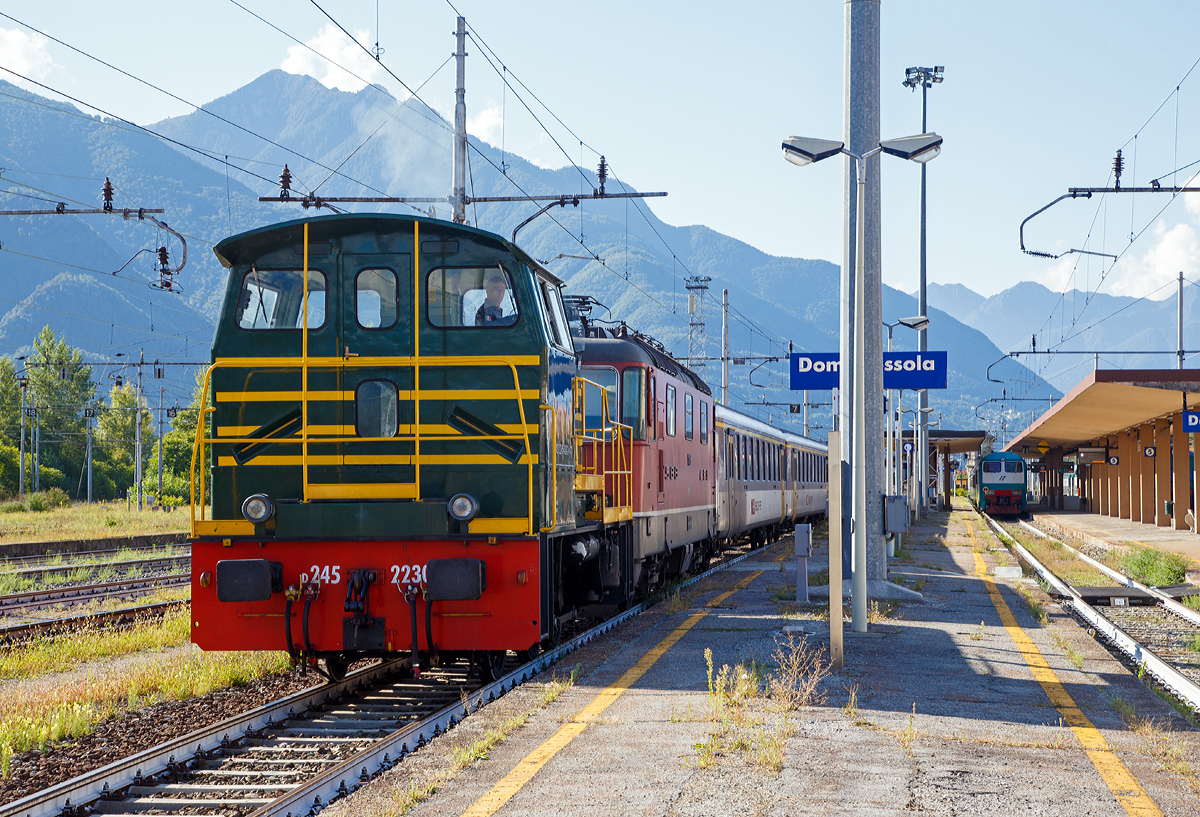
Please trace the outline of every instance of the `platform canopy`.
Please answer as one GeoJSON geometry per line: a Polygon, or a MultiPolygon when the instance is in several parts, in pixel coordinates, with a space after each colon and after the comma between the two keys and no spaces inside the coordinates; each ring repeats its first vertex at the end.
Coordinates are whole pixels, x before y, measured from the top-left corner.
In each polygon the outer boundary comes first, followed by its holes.
{"type": "MultiPolygon", "coordinates": [[[[930,445],[951,454],[958,454],[979,451],[987,435],[984,430],[952,430],[930,429],[928,433],[930,445]]],[[[905,429],[902,435],[902,440],[910,440],[914,437],[911,429],[905,429]]]]}
{"type": "Polygon", "coordinates": [[[1200,369],[1141,369],[1137,370],[1097,370],[1092,372],[1030,426],[1018,434],[1004,449],[1030,457],[1040,457],[1042,448],[1054,449],[1060,446],[1068,453],[1098,438],[1174,414],[1182,409],[1185,394],[1189,410],[1200,408],[1200,369]]]}

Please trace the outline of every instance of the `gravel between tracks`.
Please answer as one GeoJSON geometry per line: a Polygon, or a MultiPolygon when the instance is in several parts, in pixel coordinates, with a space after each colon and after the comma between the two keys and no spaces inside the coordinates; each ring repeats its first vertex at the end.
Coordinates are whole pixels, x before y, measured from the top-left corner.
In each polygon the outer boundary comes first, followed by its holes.
{"type": "Polygon", "coordinates": [[[0,779],[0,806],[38,791],[226,718],[255,708],[319,683],[321,677],[313,673],[303,676],[297,670],[280,675],[263,678],[241,687],[222,690],[187,701],[167,701],[123,715],[102,725],[94,732],[75,741],[49,747],[45,753],[35,750],[13,757],[10,777],[0,779]]]}

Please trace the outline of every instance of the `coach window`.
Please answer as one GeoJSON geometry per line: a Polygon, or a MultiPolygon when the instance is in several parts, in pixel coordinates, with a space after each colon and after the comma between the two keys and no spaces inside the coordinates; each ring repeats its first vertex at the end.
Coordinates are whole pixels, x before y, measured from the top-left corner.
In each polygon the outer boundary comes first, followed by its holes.
{"type": "Polygon", "coordinates": [[[676,436],[676,388],[672,385],[668,384],[666,387],[666,432],[668,436],[676,436]]]}
{"type": "Polygon", "coordinates": [[[693,440],[694,436],[693,413],[693,395],[690,393],[685,393],[684,427],[685,435],[685,439],[689,440],[693,440]]]}
{"type": "Polygon", "coordinates": [[[426,279],[426,305],[428,321],[434,326],[442,328],[469,327],[498,328],[516,324],[519,316],[510,278],[506,270],[499,265],[482,268],[437,268],[429,272],[426,279]]]}
{"type": "Polygon", "coordinates": [[[622,372],[621,413],[621,422],[631,426],[633,438],[639,440],[646,439],[645,390],[646,370],[639,367],[629,367],[622,372]]]}
{"type": "Polygon", "coordinates": [[[743,480],[748,479],[747,445],[746,438],[740,434],[738,436],[739,441],[738,446],[739,451],[738,462],[738,479],[743,480]]]}
{"type": "Polygon", "coordinates": [[[702,444],[708,444],[708,406],[706,402],[702,400],[700,402],[700,440],[702,444]]]}
{"type": "Polygon", "coordinates": [[[360,383],[355,394],[355,418],[357,436],[371,438],[394,437],[398,430],[398,393],[396,384],[388,380],[370,380],[360,383]]]}
{"type": "MultiPolygon", "coordinates": [[[[303,317],[300,309],[304,288],[303,272],[299,270],[260,270],[253,266],[244,277],[236,308],[238,324],[241,329],[258,330],[297,329],[303,327],[303,317]]],[[[307,321],[309,330],[321,328],[325,322],[326,280],[323,273],[310,269],[308,273],[308,288],[307,321]]]]}
{"type": "Polygon", "coordinates": [[[385,329],[394,326],[397,321],[398,286],[396,273],[389,269],[365,269],[357,272],[355,300],[356,318],[359,326],[368,329],[385,329]]]}

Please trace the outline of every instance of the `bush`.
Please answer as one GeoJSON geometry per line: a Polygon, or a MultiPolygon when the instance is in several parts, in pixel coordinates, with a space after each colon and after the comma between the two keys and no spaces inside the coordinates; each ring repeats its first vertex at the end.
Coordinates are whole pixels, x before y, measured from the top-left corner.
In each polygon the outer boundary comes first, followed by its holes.
{"type": "Polygon", "coordinates": [[[1129,576],[1146,585],[1160,587],[1181,584],[1185,581],[1187,569],[1190,565],[1190,560],[1181,554],[1171,553],[1150,548],[1142,548],[1127,553],[1122,559],[1122,567],[1129,576]]]}
{"type": "Polygon", "coordinates": [[[13,501],[0,505],[0,513],[22,513],[28,510],[24,502],[18,501],[13,501]]]}
{"type": "Polygon", "coordinates": [[[26,506],[29,511],[36,512],[44,512],[50,510],[50,506],[43,494],[31,494],[26,501],[26,506]]]}
{"type": "Polygon", "coordinates": [[[51,487],[41,493],[49,507],[53,508],[64,507],[70,504],[70,497],[65,491],[57,487],[51,487]]]}

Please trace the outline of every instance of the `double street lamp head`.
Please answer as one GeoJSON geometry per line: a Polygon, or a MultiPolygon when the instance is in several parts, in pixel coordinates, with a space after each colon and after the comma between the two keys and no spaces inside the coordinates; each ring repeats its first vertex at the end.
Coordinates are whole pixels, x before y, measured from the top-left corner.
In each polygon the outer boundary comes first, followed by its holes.
{"type": "Polygon", "coordinates": [[[939,155],[943,139],[935,133],[924,133],[897,139],[880,141],[877,148],[860,157],[846,150],[843,142],[795,136],[789,137],[782,142],[784,157],[788,162],[800,166],[805,166],[842,153],[857,159],[861,159],[880,151],[888,154],[920,163],[928,162],[939,155]]]}

